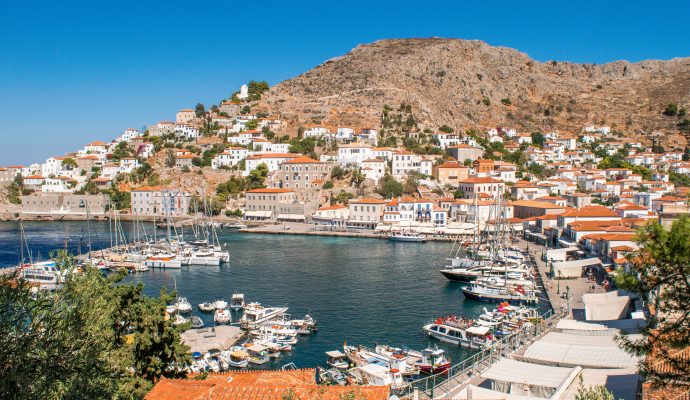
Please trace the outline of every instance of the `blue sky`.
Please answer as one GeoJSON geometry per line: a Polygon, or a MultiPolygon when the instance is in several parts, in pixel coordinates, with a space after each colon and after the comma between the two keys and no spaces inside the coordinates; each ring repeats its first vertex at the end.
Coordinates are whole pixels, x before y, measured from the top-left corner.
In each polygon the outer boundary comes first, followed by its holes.
{"type": "Polygon", "coordinates": [[[358,44],[388,38],[436,36],[483,40],[491,44],[516,48],[541,61],[554,60],[599,63],[622,59],[633,61],[690,56],[690,38],[687,33],[687,17],[690,13],[690,1],[642,2],[631,1],[527,2],[404,2],[349,1],[339,2],[254,2],[248,1],[188,2],[169,1],[161,2],[83,2],[66,0],[61,2],[4,2],[0,14],[0,160],[0,165],[27,164],[75,150],[91,140],[111,140],[127,127],[140,128],[160,120],[173,119],[176,110],[199,103],[215,104],[249,79],[266,80],[273,84],[306,71],[324,60],[345,53],[358,44]]]}

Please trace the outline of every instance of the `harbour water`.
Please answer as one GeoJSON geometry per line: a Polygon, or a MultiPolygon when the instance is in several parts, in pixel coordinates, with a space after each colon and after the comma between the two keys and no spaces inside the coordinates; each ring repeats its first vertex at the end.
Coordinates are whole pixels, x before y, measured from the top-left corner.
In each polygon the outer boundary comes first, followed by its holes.
{"type": "MultiPolygon", "coordinates": [[[[438,271],[445,264],[451,243],[398,243],[375,239],[359,238],[245,234],[219,229],[219,238],[230,253],[230,263],[219,267],[199,266],[184,267],[179,270],[154,270],[128,276],[125,282],[142,281],[147,294],[157,295],[162,287],[172,288],[176,285],[179,294],[188,298],[194,307],[194,314],[201,316],[207,326],[213,326],[213,315],[198,312],[197,304],[222,297],[228,302],[232,293],[244,293],[248,302],[257,301],[266,306],[287,306],[293,318],[300,318],[307,313],[312,314],[318,323],[319,331],[312,336],[302,337],[291,353],[266,366],[272,369],[293,361],[299,367],[311,367],[324,364],[326,351],[342,348],[343,343],[372,346],[377,343],[421,349],[430,345],[437,345],[447,349],[453,361],[459,361],[471,353],[456,346],[446,346],[425,336],[421,328],[436,317],[450,314],[474,316],[492,305],[463,299],[459,284],[447,281],[438,271]]],[[[88,231],[85,222],[24,222],[25,235],[34,257],[47,258],[51,250],[67,247],[72,252],[85,251],[90,230],[92,247],[96,249],[110,245],[109,222],[92,222],[88,231]]],[[[19,251],[18,223],[2,222],[0,226],[0,268],[17,264],[19,251]]],[[[126,234],[132,236],[133,224],[122,224],[126,234]]]]}

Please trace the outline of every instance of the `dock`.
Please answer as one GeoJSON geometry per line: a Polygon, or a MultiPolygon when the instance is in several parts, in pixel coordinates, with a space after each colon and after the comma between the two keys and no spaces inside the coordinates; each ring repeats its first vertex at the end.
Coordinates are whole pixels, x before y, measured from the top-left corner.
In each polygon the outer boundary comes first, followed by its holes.
{"type": "Polygon", "coordinates": [[[224,325],[217,325],[219,326],[196,329],[189,329],[181,334],[182,343],[190,347],[190,353],[199,352],[203,354],[212,349],[225,350],[230,348],[240,341],[244,337],[246,333],[236,326],[224,325]]]}

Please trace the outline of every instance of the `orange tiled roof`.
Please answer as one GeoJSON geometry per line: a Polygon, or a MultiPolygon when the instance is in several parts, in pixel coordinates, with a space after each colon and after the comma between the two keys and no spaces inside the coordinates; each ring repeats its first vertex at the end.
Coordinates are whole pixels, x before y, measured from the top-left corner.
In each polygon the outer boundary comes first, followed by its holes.
{"type": "Polygon", "coordinates": [[[286,193],[295,192],[291,189],[270,188],[258,188],[260,189],[255,189],[249,190],[245,193],[286,193]]]}
{"type": "Polygon", "coordinates": [[[301,157],[294,158],[285,162],[284,164],[296,164],[315,163],[320,163],[320,161],[318,161],[306,156],[299,156],[301,157]]]}
{"type": "Polygon", "coordinates": [[[612,210],[606,207],[602,206],[589,206],[583,207],[579,209],[572,209],[565,212],[562,216],[569,217],[615,217],[619,216],[612,210]]]}
{"type": "Polygon", "coordinates": [[[478,183],[503,183],[503,181],[488,177],[475,177],[473,178],[469,178],[459,182],[462,183],[473,183],[471,184],[478,183]]]}
{"type": "Polygon", "coordinates": [[[362,198],[360,199],[350,200],[349,203],[362,204],[385,204],[388,202],[385,200],[370,198],[362,198]]]}

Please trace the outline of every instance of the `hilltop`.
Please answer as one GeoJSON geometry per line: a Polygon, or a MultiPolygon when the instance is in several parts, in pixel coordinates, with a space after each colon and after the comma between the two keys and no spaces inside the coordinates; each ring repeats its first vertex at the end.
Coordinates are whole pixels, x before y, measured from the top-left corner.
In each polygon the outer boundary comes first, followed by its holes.
{"type": "Polygon", "coordinates": [[[588,124],[609,125],[630,135],[638,133],[679,133],[681,118],[665,116],[662,112],[670,102],[687,106],[690,101],[690,58],[679,58],[667,61],[650,60],[635,63],[619,61],[601,65],[554,61],[538,63],[526,54],[510,48],[492,46],[476,40],[430,38],[383,40],[357,47],[343,56],[332,59],[301,75],[276,85],[262,99],[261,106],[271,113],[279,113],[293,126],[314,123],[379,127],[382,109],[386,105],[396,108],[402,103],[410,104],[419,129],[435,129],[445,124],[457,129],[485,128],[499,126],[517,126],[526,130],[557,129],[575,131],[588,124]]]}

